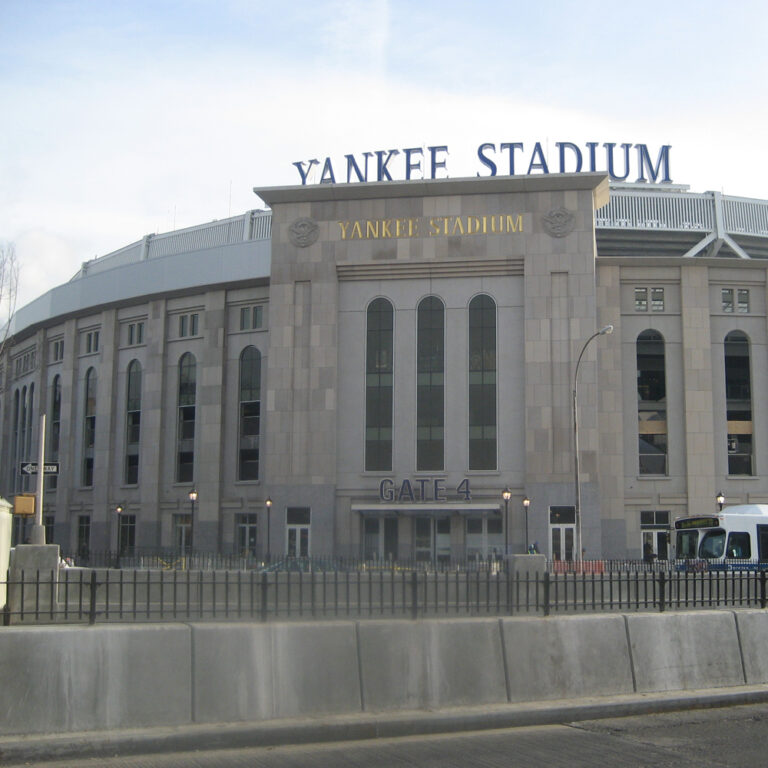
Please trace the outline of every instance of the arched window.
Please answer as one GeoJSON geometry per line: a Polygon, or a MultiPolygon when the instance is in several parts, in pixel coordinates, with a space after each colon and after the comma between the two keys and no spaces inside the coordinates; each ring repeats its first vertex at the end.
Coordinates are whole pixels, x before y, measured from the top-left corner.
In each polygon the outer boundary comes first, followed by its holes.
{"type": "Polygon", "coordinates": [[[34,428],[33,419],[34,421],[34,384],[30,384],[29,388],[27,406],[27,425],[26,436],[25,455],[27,459],[32,459],[33,443],[33,435],[37,434],[34,428]]]}
{"type": "Polygon", "coordinates": [[[418,471],[442,470],[444,459],[444,402],[445,314],[443,302],[435,296],[430,296],[423,299],[418,306],[417,317],[417,456],[416,467],[418,471]]]}
{"type": "Polygon", "coordinates": [[[239,392],[239,442],[238,479],[242,481],[257,480],[259,476],[260,404],[261,372],[261,354],[257,348],[248,345],[243,351],[240,357],[239,392]]]}
{"type": "Polygon", "coordinates": [[[386,299],[378,298],[369,303],[366,320],[366,408],[365,441],[365,470],[370,471],[390,471],[392,467],[393,401],[393,329],[394,313],[392,304],[386,299]]]}
{"type": "Polygon", "coordinates": [[[129,365],[127,371],[126,429],[124,480],[125,484],[137,484],[139,476],[139,458],[142,386],[142,369],[138,360],[133,360],[129,365]]]}
{"type": "Polygon", "coordinates": [[[82,486],[87,487],[93,487],[95,435],[96,431],[96,412],[97,376],[94,368],[89,368],[86,374],[84,393],[84,404],[83,445],[82,486]]]}
{"type": "Polygon", "coordinates": [[[668,450],[667,441],[667,416],[665,370],[665,349],[664,340],[660,333],[654,330],[647,330],[638,335],[636,347],[638,407],[639,467],[639,475],[666,475],[668,450]]]}
{"type": "Polygon", "coordinates": [[[20,434],[21,406],[21,397],[20,392],[17,388],[14,394],[13,418],[12,459],[10,469],[11,476],[10,487],[15,491],[20,490],[20,476],[18,470],[18,466],[21,459],[19,446],[20,434]]]}
{"type": "Polygon", "coordinates": [[[196,418],[196,359],[191,353],[186,353],[180,358],[179,367],[177,445],[176,482],[193,482],[194,454],[195,422],[196,418]]]}
{"type": "MultiPolygon", "coordinates": [[[[49,430],[49,442],[46,453],[54,463],[59,460],[61,420],[61,375],[56,375],[52,381],[51,390],[51,395],[50,418],[48,426],[49,430]]],[[[54,474],[47,478],[48,489],[53,490],[57,488],[58,476],[54,474]]]]}
{"type": "Polygon", "coordinates": [[[753,436],[750,350],[748,337],[743,332],[735,331],[727,335],[724,342],[724,356],[727,423],[728,475],[753,475],[753,436]]]}
{"type": "Polygon", "coordinates": [[[495,470],[497,463],[497,404],[496,400],[497,384],[496,341],[496,304],[489,295],[478,295],[471,300],[469,307],[469,470],[495,470]]]}

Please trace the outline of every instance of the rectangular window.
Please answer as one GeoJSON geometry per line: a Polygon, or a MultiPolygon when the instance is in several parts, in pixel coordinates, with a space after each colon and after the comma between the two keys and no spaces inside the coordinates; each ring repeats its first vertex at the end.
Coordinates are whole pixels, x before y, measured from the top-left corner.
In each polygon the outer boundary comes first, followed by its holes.
{"type": "Polygon", "coordinates": [[[198,313],[191,313],[189,314],[184,314],[179,316],[179,337],[192,337],[198,335],[198,313]]]}
{"type": "Polygon", "coordinates": [[[125,484],[130,485],[134,485],[138,484],[139,460],[138,454],[126,454],[125,480],[125,484]]]}
{"type": "Polygon", "coordinates": [[[738,289],[737,294],[737,307],[738,313],[749,313],[750,309],[749,302],[749,289],[738,289]]]}
{"type": "Polygon", "coordinates": [[[94,462],[93,457],[85,457],[83,463],[83,487],[93,487],[93,474],[94,462]]]}
{"type": "Polygon", "coordinates": [[[60,340],[53,341],[51,347],[51,356],[53,361],[56,362],[63,360],[64,354],[64,343],[63,339],[58,339],[60,340]]]}
{"type": "Polygon", "coordinates": [[[144,321],[136,321],[138,322],[129,323],[127,327],[127,345],[130,346],[139,345],[143,344],[144,326],[144,321]]]}
{"type": "Polygon", "coordinates": [[[193,480],[194,452],[190,451],[179,451],[177,457],[177,482],[181,483],[192,482],[193,480]]]}
{"type": "Polygon", "coordinates": [[[46,544],[51,544],[55,543],[54,540],[55,520],[55,516],[51,514],[45,514],[44,517],[45,540],[46,544]]]}
{"type": "Polygon", "coordinates": [[[725,313],[734,313],[734,300],[733,289],[723,288],[721,292],[722,311],[725,313]]]}
{"type": "Polygon", "coordinates": [[[635,288],[634,292],[635,300],[635,312],[647,312],[648,306],[648,288],[635,288]]]}
{"type": "Polygon", "coordinates": [[[240,330],[247,330],[258,329],[262,327],[263,309],[264,308],[260,305],[244,307],[240,308],[240,330]]]}
{"type": "MultiPolygon", "coordinates": [[[[78,515],[77,542],[77,552],[78,558],[87,558],[90,550],[90,515],[78,515]]],[[[82,563],[76,563],[79,565],[82,563]]]]}
{"type": "Polygon", "coordinates": [[[99,351],[99,330],[86,331],[82,336],[82,345],[81,349],[83,354],[92,354],[99,351]]]}
{"type": "Polygon", "coordinates": [[[664,312],[664,288],[651,288],[651,308],[653,312],[664,312]]]}

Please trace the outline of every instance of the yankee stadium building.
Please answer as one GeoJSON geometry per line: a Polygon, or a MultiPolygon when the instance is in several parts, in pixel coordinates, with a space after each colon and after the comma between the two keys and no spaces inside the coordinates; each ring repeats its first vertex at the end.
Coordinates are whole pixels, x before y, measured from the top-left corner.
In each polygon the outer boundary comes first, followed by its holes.
{"type": "MultiPolygon", "coordinates": [[[[241,553],[269,559],[295,555],[447,561],[522,552],[534,545],[550,558],[622,558],[670,554],[669,530],[677,517],[715,512],[719,492],[730,502],[768,502],[768,202],[688,190],[665,179],[618,182],[579,155],[578,172],[549,173],[531,154],[527,175],[495,176],[501,151],[483,144],[485,176],[437,179],[445,165],[439,147],[405,159],[404,180],[389,180],[389,158],[366,152],[374,178],[348,155],[344,184],[330,160],[299,163],[300,185],[255,189],[269,208],[140,240],[83,265],[76,276],[19,310],[4,353],[0,407],[0,494],[11,500],[33,492],[41,438],[52,471],[45,476],[43,514],[47,537],[68,552],[169,549],[241,553]],[[321,174],[320,184],[307,184],[312,162],[321,174]]],[[[15,540],[23,541],[29,518],[15,517],[15,540]]]]}

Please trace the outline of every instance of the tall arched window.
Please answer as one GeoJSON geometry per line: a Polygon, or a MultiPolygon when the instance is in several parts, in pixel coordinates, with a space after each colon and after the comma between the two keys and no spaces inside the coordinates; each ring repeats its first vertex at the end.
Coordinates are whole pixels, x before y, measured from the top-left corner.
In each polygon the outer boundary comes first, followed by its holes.
{"type": "Polygon", "coordinates": [[[27,423],[26,436],[25,455],[27,459],[32,459],[33,443],[33,435],[36,434],[33,423],[34,415],[34,384],[30,384],[28,393],[27,408],[27,423]]]}
{"type": "Polygon", "coordinates": [[[493,299],[486,295],[478,295],[471,300],[469,307],[469,470],[496,470],[497,460],[497,410],[496,406],[497,376],[496,351],[496,305],[493,299]]]}
{"type": "Polygon", "coordinates": [[[11,476],[10,487],[15,491],[20,490],[20,476],[18,470],[18,466],[21,459],[19,446],[20,434],[21,412],[21,397],[20,392],[17,388],[14,394],[13,423],[12,458],[10,469],[11,476]]]}
{"type": "MultiPolygon", "coordinates": [[[[46,452],[52,461],[56,463],[59,459],[60,441],[61,419],[61,375],[56,375],[52,381],[51,390],[51,401],[49,427],[49,444],[46,452]]],[[[54,474],[47,477],[48,488],[52,490],[57,488],[57,484],[58,476],[54,474]]]]}
{"type": "Polygon", "coordinates": [[[663,336],[655,330],[646,330],[638,336],[636,346],[638,406],[639,468],[640,475],[666,475],[668,450],[667,441],[667,416],[665,370],[665,348],[663,336]]]}
{"type": "Polygon", "coordinates": [[[180,357],[179,366],[178,411],[176,482],[193,482],[194,454],[195,422],[196,418],[196,359],[191,353],[186,353],[180,357]]]}
{"type": "Polygon", "coordinates": [[[84,404],[83,445],[82,486],[91,487],[93,483],[95,436],[96,432],[96,412],[97,378],[95,368],[89,368],[86,374],[84,393],[84,404]]]}
{"type": "Polygon", "coordinates": [[[370,471],[392,471],[393,399],[393,329],[394,313],[392,304],[386,299],[378,298],[369,303],[366,320],[367,325],[366,338],[366,413],[365,436],[365,470],[370,471]]]}
{"type": "Polygon", "coordinates": [[[126,429],[124,480],[125,484],[137,484],[139,476],[139,460],[142,384],[142,369],[138,360],[133,360],[129,365],[127,371],[126,429]]]}
{"type": "Polygon", "coordinates": [[[259,476],[260,404],[261,372],[261,355],[258,349],[249,345],[243,351],[240,358],[239,393],[240,410],[239,415],[238,479],[242,481],[257,480],[259,476]]]}
{"type": "Polygon", "coordinates": [[[20,425],[19,450],[20,460],[25,461],[30,459],[26,454],[26,445],[27,441],[26,437],[27,433],[27,388],[25,385],[21,391],[20,414],[20,425]]]}
{"type": "Polygon", "coordinates": [[[416,463],[418,471],[442,470],[444,461],[444,371],[445,343],[444,339],[445,315],[443,302],[435,296],[428,296],[419,303],[417,314],[417,459],[416,463]]]}
{"type": "Polygon", "coordinates": [[[727,335],[724,342],[724,350],[727,426],[728,475],[753,475],[753,436],[750,352],[749,340],[743,332],[734,331],[727,335]]]}

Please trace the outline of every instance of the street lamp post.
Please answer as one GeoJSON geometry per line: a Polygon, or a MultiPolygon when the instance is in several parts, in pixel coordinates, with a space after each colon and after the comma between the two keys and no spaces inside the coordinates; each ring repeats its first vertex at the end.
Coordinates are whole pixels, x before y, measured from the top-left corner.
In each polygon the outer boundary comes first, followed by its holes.
{"type": "Polygon", "coordinates": [[[267,562],[270,563],[271,561],[270,534],[270,529],[271,507],[273,503],[269,496],[265,501],[265,505],[267,512],[267,562]]]}
{"type": "Polygon", "coordinates": [[[508,529],[509,525],[508,510],[508,504],[513,492],[507,486],[502,493],[502,497],[504,501],[505,508],[504,519],[504,525],[505,545],[504,552],[505,556],[509,554],[508,547],[508,529]]]}
{"type": "Polygon", "coordinates": [[[521,500],[524,508],[525,516],[525,552],[529,554],[529,539],[528,516],[528,512],[530,504],[530,499],[526,496],[521,500]]]}
{"type": "Polygon", "coordinates": [[[194,507],[195,503],[198,499],[198,493],[194,487],[188,494],[190,502],[190,524],[189,528],[184,530],[182,545],[182,552],[185,552],[192,542],[187,542],[187,531],[192,532],[194,524],[194,507]]]}
{"type": "Polygon", "coordinates": [[[722,491],[719,491],[716,497],[716,501],[718,505],[720,511],[722,512],[725,501],[725,496],[722,491]]]}
{"type": "Polygon", "coordinates": [[[116,566],[119,570],[121,564],[120,560],[121,556],[121,544],[120,540],[121,534],[121,515],[124,509],[122,505],[118,504],[115,509],[117,517],[116,546],[116,559],[115,557],[116,566]]]}
{"type": "Polygon", "coordinates": [[[612,333],[614,325],[607,325],[591,335],[584,344],[578,357],[574,373],[572,395],[574,454],[575,513],[575,517],[577,529],[577,546],[576,559],[582,560],[582,536],[581,513],[581,498],[579,474],[579,450],[577,404],[577,387],[579,368],[584,354],[589,344],[599,336],[612,333]]]}

